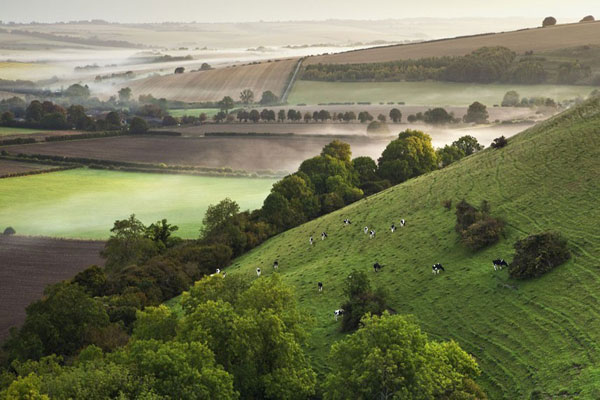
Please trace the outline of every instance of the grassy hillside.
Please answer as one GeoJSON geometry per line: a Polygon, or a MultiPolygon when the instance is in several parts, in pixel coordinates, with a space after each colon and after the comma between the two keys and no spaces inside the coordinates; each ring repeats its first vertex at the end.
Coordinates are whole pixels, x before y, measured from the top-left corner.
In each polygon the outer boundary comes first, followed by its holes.
{"type": "Polygon", "coordinates": [[[305,64],[315,64],[319,63],[334,64],[381,62],[428,57],[451,56],[460,56],[484,46],[503,46],[522,54],[527,51],[543,52],[583,45],[600,45],[600,22],[588,23],[564,24],[543,28],[526,29],[508,32],[469,36],[411,44],[407,44],[366,49],[307,58],[305,64]]]}
{"type": "Polygon", "coordinates": [[[389,292],[391,305],[397,312],[415,314],[424,330],[437,339],[454,339],[476,357],[484,372],[480,380],[492,399],[529,398],[533,390],[548,395],[584,398],[600,398],[600,227],[600,181],[600,98],[530,129],[511,139],[508,146],[500,150],[487,149],[445,169],[417,178],[275,237],[236,261],[229,271],[256,278],[255,269],[260,266],[265,275],[272,274],[272,261],[278,258],[283,279],[295,287],[301,307],[314,317],[309,351],[322,373],[331,343],[342,338],[332,312],[343,303],[342,288],[344,280],[355,267],[369,272],[374,286],[384,286],[389,292]],[[506,271],[494,272],[490,261],[497,257],[512,259],[514,241],[529,234],[551,229],[558,230],[569,238],[573,256],[570,261],[542,278],[524,282],[510,281],[506,271]],[[454,203],[463,198],[476,205],[483,199],[490,201],[493,213],[507,221],[506,237],[497,245],[477,253],[471,253],[462,247],[454,230],[455,216],[440,205],[443,200],[452,199],[454,203]],[[326,230],[330,237],[309,247],[309,235],[317,236],[326,230]],[[407,226],[392,234],[388,228],[392,222],[398,223],[401,218],[407,219],[407,226]],[[432,277],[431,264],[441,261],[447,272],[432,277]],[[377,229],[377,237],[371,241],[361,230],[366,225],[377,229]],[[384,264],[383,270],[375,275],[372,268],[374,261],[384,264]],[[317,281],[324,282],[324,293],[317,293],[317,281]],[[343,218],[350,218],[354,225],[343,227],[343,218]]]}

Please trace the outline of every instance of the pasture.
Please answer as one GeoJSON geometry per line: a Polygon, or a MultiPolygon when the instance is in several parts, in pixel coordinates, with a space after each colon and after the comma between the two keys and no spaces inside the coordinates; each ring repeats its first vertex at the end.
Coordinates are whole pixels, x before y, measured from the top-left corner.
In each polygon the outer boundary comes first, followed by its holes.
{"type": "MultiPolygon", "coordinates": [[[[82,270],[93,264],[102,266],[104,262],[99,253],[105,243],[98,241],[82,241],[16,236],[0,236],[0,283],[0,342],[8,336],[9,327],[20,325],[25,319],[25,308],[32,302],[42,297],[43,292],[47,285],[57,283],[65,279],[69,279],[82,270]]],[[[0,225],[0,229],[4,230],[5,226],[0,225]]],[[[6,219],[1,219],[3,224],[6,219]]]]}
{"type": "Polygon", "coordinates": [[[359,50],[308,58],[305,63],[312,64],[322,63],[329,64],[344,64],[381,62],[429,57],[450,56],[457,56],[464,55],[484,46],[504,46],[518,53],[533,51],[537,53],[584,45],[600,45],[600,22],[586,23],[562,24],[544,28],[525,29],[499,33],[494,33],[430,41],[419,43],[398,45],[359,50]]]}
{"type": "Polygon", "coordinates": [[[600,183],[595,177],[600,174],[600,149],[597,144],[597,127],[600,122],[600,99],[535,126],[512,138],[507,147],[499,150],[486,149],[444,169],[416,178],[277,236],[235,261],[227,271],[256,279],[255,268],[260,267],[266,275],[273,273],[272,260],[279,260],[278,272],[286,282],[294,287],[301,308],[314,318],[308,348],[316,366],[323,374],[331,344],[343,337],[332,314],[344,301],[342,290],[346,278],[354,268],[368,272],[373,286],[387,289],[390,306],[400,314],[413,314],[427,333],[437,340],[455,340],[476,358],[483,371],[480,381],[492,399],[532,398],[532,392],[541,398],[600,398],[600,383],[597,366],[600,359],[600,237],[598,233],[600,183]],[[514,241],[530,234],[547,230],[558,230],[568,238],[572,253],[571,260],[541,278],[525,281],[509,280],[506,270],[494,272],[491,260],[498,258],[512,259],[514,241]],[[456,215],[442,206],[442,200],[451,199],[454,205],[463,198],[476,206],[484,199],[490,202],[492,214],[506,221],[506,236],[498,243],[475,254],[462,246],[454,229],[456,215]],[[327,231],[329,238],[310,247],[308,237],[327,231]],[[430,266],[439,261],[447,271],[434,277],[430,266]],[[408,224],[392,234],[388,228],[403,217],[408,224]],[[377,235],[373,240],[361,232],[364,225],[376,229],[377,235]],[[384,268],[375,274],[372,265],[377,261],[384,268]],[[319,280],[324,284],[323,293],[316,291],[319,280]],[[343,218],[349,218],[353,225],[343,226],[343,218]]]}
{"type": "Polygon", "coordinates": [[[408,105],[417,106],[468,106],[476,100],[490,107],[501,102],[505,93],[510,90],[515,90],[523,97],[549,97],[559,101],[580,97],[585,98],[595,89],[591,86],[541,85],[482,84],[460,83],[426,81],[422,82],[327,82],[299,81],[295,83],[288,100],[288,104],[314,104],[336,102],[370,102],[376,104],[380,102],[404,102],[408,105]]]}
{"type": "Polygon", "coordinates": [[[297,59],[289,59],[276,62],[263,62],[259,64],[221,68],[205,71],[157,76],[129,82],[128,86],[132,89],[134,97],[144,94],[151,94],[155,97],[191,102],[200,101],[219,101],[225,96],[230,96],[237,100],[241,91],[245,89],[252,89],[258,101],[263,91],[269,90],[278,96],[282,94],[288,82],[290,76],[297,63],[297,59]]]}
{"type": "Polygon", "coordinates": [[[5,179],[0,180],[0,220],[4,225],[13,227],[18,234],[48,236],[65,238],[104,239],[108,237],[115,220],[126,218],[133,213],[147,225],[165,217],[180,228],[176,235],[185,238],[197,238],[207,206],[228,197],[238,202],[242,210],[259,208],[275,180],[266,179],[201,177],[103,171],[86,169],[76,169],[67,171],[5,179]]]}
{"type": "Polygon", "coordinates": [[[202,108],[196,108],[192,109],[172,109],[168,110],[169,115],[178,118],[185,116],[192,116],[197,117],[202,113],[206,114],[208,118],[210,118],[217,114],[220,110],[219,109],[211,108],[206,109],[202,108]]]}
{"type": "Polygon", "coordinates": [[[36,133],[40,133],[40,129],[19,128],[11,127],[0,127],[0,138],[6,136],[10,136],[27,135],[36,133]]]}

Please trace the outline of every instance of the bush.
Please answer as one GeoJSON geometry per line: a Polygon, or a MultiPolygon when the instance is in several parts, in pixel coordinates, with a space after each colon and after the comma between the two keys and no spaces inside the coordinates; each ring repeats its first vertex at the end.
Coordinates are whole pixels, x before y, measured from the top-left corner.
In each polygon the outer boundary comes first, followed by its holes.
{"type": "Polygon", "coordinates": [[[383,134],[387,134],[391,132],[388,126],[385,122],[375,121],[371,121],[373,122],[370,122],[367,128],[367,133],[383,134]]]}
{"type": "Polygon", "coordinates": [[[504,228],[504,222],[491,216],[489,204],[485,199],[481,204],[479,210],[467,202],[463,199],[456,207],[456,215],[457,221],[454,229],[460,234],[462,243],[472,250],[478,250],[495,243],[499,240],[504,228]]]}
{"type": "Polygon", "coordinates": [[[556,25],[557,21],[554,17],[550,16],[548,17],[547,17],[543,20],[542,27],[552,26],[556,25]]]}
{"type": "Polygon", "coordinates": [[[540,276],[562,264],[570,258],[570,253],[568,249],[567,240],[558,233],[554,232],[547,232],[538,234],[531,235],[515,243],[515,255],[513,260],[509,267],[509,273],[510,277],[518,279],[526,279],[540,276]]]}
{"type": "Polygon", "coordinates": [[[494,140],[491,144],[491,147],[495,149],[498,149],[506,146],[508,143],[507,139],[503,136],[500,137],[495,139],[494,140]]]}
{"type": "Polygon", "coordinates": [[[142,134],[146,133],[148,129],[148,125],[144,119],[138,117],[134,117],[131,122],[130,125],[129,131],[133,134],[142,134]]]}
{"type": "Polygon", "coordinates": [[[447,209],[446,210],[450,211],[452,206],[452,200],[450,199],[445,199],[447,200],[443,200],[442,203],[443,207],[447,209]]]}
{"type": "Polygon", "coordinates": [[[520,97],[519,95],[516,91],[512,90],[507,92],[506,93],[502,101],[501,106],[504,107],[514,107],[518,106],[520,102],[520,97]]]}
{"type": "Polygon", "coordinates": [[[12,227],[8,227],[4,230],[3,235],[12,235],[16,234],[16,232],[12,227]]]}
{"type": "Polygon", "coordinates": [[[588,15],[586,16],[579,21],[581,22],[594,22],[595,20],[595,19],[592,15],[588,15]]]}

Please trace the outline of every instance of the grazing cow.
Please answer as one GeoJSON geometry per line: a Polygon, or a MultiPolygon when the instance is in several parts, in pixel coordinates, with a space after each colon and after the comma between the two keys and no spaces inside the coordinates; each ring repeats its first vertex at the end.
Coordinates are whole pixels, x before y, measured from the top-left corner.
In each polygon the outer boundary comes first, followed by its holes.
{"type": "Polygon", "coordinates": [[[222,273],[223,279],[226,275],[226,271],[223,271],[223,275],[222,273]]]}
{"type": "Polygon", "coordinates": [[[432,273],[434,274],[438,274],[441,272],[445,271],[444,267],[439,263],[437,263],[432,266],[432,273]]]}
{"type": "Polygon", "coordinates": [[[374,238],[376,234],[375,231],[376,230],[370,230],[370,239],[374,238]]]}
{"type": "Polygon", "coordinates": [[[366,235],[369,231],[369,229],[366,225],[363,230],[363,231],[366,235]]]}
{"type": "Polygon", "coordinates": [[[401,227],[404,227],[406,223],[407,222],[403,219],[401,219],[400,223],[401,227]]]}
{"type": "Polygon", "coordinates": [[[219,268],[216,269],[216,274],[219,274],[221,272],[219,268]]]}
{"type": "Polygon", "coordinates": [[[343,315],[344,314],[344,310],[343,309],[339,309],[334,311],[334,315],[335,321],[337,321],[339,316],[343,315]]]}
{"type": "Polygon", "coordinates": [[[321,237],[322,240],[324,240],[329,236],[327,236],[326,232],[322,232],[321,237]]]}
{"type": "Polygon", "coordinates": [[[273,268],[275,269],[279,269],[278,268],[279,265],[278,260],[275,260],[273,264],[273,268]]]}
{"type": "Polygon", "coordinates": [[[309,242],[311,246],[312,246],[314,242],[313,239],[312,235],[311,237],[310,235],[309,242]]]}
{"type": "Polygon", "coordinates": [[[257,268],[256,271],[258,277],[260,277],[261,273],[261,269],[259,268],[257,268]]]}
{"type": "Polygon", "coordinates": [[[495,271],[499,269],[502,270],[503,267],[508,267],[508,266],[507,262],[503,259],[495,259],[497,260],[493,260],[493,266],[495,271]]]}
{"type": "Polygon", "coordinates": [[[395,232],[396,228],[395,224],[392,224],[391,227],[391,231],[392,233],[395,232]]]}
{"type": "Polygon", "coordinates": [[[318,291],[321,292],[322,292],[323,288],[323,286],[322,282],[318,282],[318,291]]]}
{"type": "Polygon", "coordinates": [[[377,261],[373,266],[375,272],[377,272],[384,266],[380,265],[377,261]]]}
{"type": "Polygon", "coordinates": [[[344,225],[348,225],[352,224],[350,220],[348,219],[344,219],[343,221],[344,225]]]}

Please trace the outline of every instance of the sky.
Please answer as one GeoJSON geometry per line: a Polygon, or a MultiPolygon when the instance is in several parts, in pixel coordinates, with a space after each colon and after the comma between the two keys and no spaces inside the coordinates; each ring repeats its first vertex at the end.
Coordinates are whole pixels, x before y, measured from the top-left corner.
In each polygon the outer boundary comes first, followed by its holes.
{"type": "Polygon", "coordinates": [[[75,20],[102,19],[112,22],[162,22],[166,21],[181,22],[235,22],[270,21],[343,19],[393,19],[427,17],[444,18],[473,17],[542,17],[551,15],[564,22],[572,22],[590,14],[600,17],[600,1],[596,0],[425,0],[304,0],[300,1],[280,0],[100,0],[2,0],[0,19],[5,22],[11,21],[20,22],[53,22],[75,20]]]}

